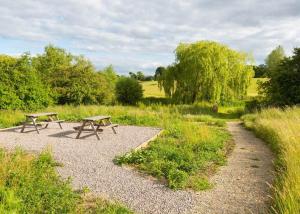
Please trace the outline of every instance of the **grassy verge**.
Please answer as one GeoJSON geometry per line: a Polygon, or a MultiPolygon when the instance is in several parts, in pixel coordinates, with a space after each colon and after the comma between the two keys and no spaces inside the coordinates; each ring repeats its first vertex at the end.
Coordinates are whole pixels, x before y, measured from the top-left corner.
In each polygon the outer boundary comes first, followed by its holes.
{"type": "Polygon", "coordinates": [[[283,213],[287,214],[300,213],[300,107],[294,108],[290,108],[283,110],[275,109],[267,109],[257,114],[247,115],[243,117],[246,127],[254,130],[256,134],[270,144],[271,147],[277,156],[276,165],[276,179],[274,185],[274,190],[272,211],[275,213],[283,213]]]}
{"type": "Polygon", "coordinates": [[[52,158],[50,152],[44,152],[38,156],[31,155],[26,153],[21,150],[17,150],[14,152],[8,152],[0,148],[0,213],[83,213],[94,213],[97,211],[102,211],[96,213],[131,213],[131,211],[116,203],[111,203],[107,201],[98,199],[94,199],[90,205],[86,207],[86,200],[82,195],[72,190],[69,180],[65,181],[62,181],[55,171],[57,164],[52,158]]]}

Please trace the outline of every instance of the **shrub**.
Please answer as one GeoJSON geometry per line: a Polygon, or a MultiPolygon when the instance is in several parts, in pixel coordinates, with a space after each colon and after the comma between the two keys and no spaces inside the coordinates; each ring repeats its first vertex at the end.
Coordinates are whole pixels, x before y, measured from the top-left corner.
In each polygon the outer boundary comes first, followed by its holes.
{"type": "Polygon", "coordinates": [[[136,80],[132,78],[126,78],[124,77],[119,80],[116,85],[116,97],[119,102],[123,104],[128,104],[133,105],[137,103],[142,97],[143,95],[143,91],[142,87],[137,80],[136,80]]]}
{"type": "Polygon", "coordinates": [[[260,87],[261,93],[265,95],[266,100],[269,104],[277,106],[292,105],[300,103],[300,48],[294,48],[294,55],[291,57],[283,59],[280,64],[276,64],[272,70],[269,74],[270,79],[268,81],[261,83],[260,87]]]}
{"type": "Polygon", "coordinates": [[[34,67],[38,70],[44,85],[48,86],[52,91],[51,95],[56,104],[72,104],[76,105],[83,104],[101,104],[113,102],[113,98],[111,95],[114,91],[115,80],[116,76],[112,67],[109,67],[102,72],[96,72],[96,71],[92,63],[87,59],[82,56],[75,56],[67,52],[63,49],[50,45],[45,48],[45,53],[34,58],[33,63],[34,67]]]}
{"type": "Polygon", "coordinates": [[[41,108],[46,107],[51,103],[51,99],[48,94],[49,94],[48,88],[43,85],[39,76],[36,70],[32,67],[31,60],[30,56],[26,54],[19,58],[15,58],[8,56],[0,55],[0,74],[1,78],[0,85],[0,109],[14,109],[33,110],[41,108]]]}

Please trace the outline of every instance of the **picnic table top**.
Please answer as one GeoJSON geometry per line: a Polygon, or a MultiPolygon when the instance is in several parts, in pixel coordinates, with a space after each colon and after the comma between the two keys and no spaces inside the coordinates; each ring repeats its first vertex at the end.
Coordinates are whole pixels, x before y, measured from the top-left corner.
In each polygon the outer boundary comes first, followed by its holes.
{"type": "Polygon", "coordinates": [[[37,118],[35,117],[48,116],[57,115],[57,113],[53,112],[45,112],[41,113],[37,113],[31,114],[26,114],[26,117],[34,117],[37,118]]]}
{"type": "Polygon", "coordinates": [[[88,121],[96,121],[103,120],[111,118],[111,116],[94,116],[92,117],[88,117],[83,119],[83,120],[88,121]]]}

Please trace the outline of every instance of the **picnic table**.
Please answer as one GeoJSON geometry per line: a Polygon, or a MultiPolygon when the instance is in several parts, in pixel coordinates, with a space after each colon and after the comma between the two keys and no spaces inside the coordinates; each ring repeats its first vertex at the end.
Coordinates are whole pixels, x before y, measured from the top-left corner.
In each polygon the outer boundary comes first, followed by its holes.
{"type": "Polygon", "coordinates": [[[58,123],[61,129],[62,129],[61,123],[65,121],[63,120],[59,120],[57,113],[53,112],[47,112],[43,113],[27,114],[26,115],[26,119],[24,123],[23,124],[21,132],[23,133],[27,125],[28,126],[34,126],[38,134],[39,134],[38,125],[42,125],[42,123],[41,122],[37,122],[37,119],[40,117],[48,117],[48,120],[44,121],[43,120],[43,124],[46,124],[45,128],[47,128],[50,122],[51,123],[58,123]]]}
{"type": "Polygon", "coordinates": [[[105,128],[112,128],[112,129],[115,135],[116,133],[115,127],[119,126],[117,125],[119,124],[112,124],[111,120],[111,116],[94,116],[92,117],[88,117],[83,119],[83,122],[81,126],[77,126],[73,128],[76,130],[78,130],[78,135],[77,133],[76,139],[79,139],[82,132],[83,131],[92,131],[95,136],[96,134],[97,139],[100,140],[100,138],[98,134],[98,132],[102,132],[104,129],[105,128]],[[85,128],[88,126],[89,126],[89,128],[85,128]]]}

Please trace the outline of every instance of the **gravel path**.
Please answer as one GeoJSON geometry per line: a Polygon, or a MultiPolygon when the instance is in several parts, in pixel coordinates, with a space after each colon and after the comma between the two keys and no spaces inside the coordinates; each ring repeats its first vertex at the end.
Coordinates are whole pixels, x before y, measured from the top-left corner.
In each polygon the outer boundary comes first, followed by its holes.
{"type": "Polygon", "coordinates": [[[272,183],[273,175],[273,156],[269,149],[264,142],[254,136],[254,134],[244,129],[240,123],[234,122],[228,124],[228,129],[233,136],[236,145],[231,155],[228,159],[228,164],[220,169],[217,174],[211,178],[211,182],[215,184],[213,189],[199,193],[198,194],[198,201],[196,208],[194,208],[194,213],[216,214],[217,213],[235,213],[239,214],[248,213],[265,213],[268,207],[269,197],[268,197],[270,189],[268,183],[272,183]]]}
{"type": "Polygon", "coordinates": [[[72,126],[76,126],[80,124],[63,123],[64,130],[57,129],[54,123],[50,128],[42,130],[39,136],[36,132],[20,133],[20,129],[13,129],[0,132],[0,146],[11,149],[19,146],[29,151],[39,152],[50,146],[53,152],[54,158],[63,164],[63,168],[58,168],[60,175],[65,178],[71,175],[75,189],[76,188],[88,187],[92,192],[102,196],[120,201],[139,213],[182,213],[192,208],[193,204],[193,193],[185,191],[173,191],[158,183],[148,178],[140,176],[137,172],[114,165],[112,161],[115,156],[123,154],[138,146],[160,132],[160,129],[145,127],[125,126],[121,126],[117,128],[118,135],[114,135],[111,130],[106,130],[100,135],[101,139],[99,142],[94,135],[87,138],[78,140],[74,139],[77,134],[72,130],[72,126]]]}

